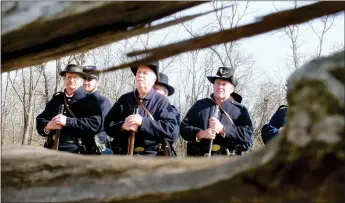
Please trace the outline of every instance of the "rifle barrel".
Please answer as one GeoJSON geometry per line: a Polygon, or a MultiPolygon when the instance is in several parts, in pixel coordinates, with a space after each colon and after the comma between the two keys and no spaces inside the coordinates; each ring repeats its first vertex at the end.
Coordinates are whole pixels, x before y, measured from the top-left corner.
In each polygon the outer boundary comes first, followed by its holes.
{"type": "MultiPolygon", "coordinates": [[[[134,147],[135,137],[135,133],[136,132],[132,131],[131,130],[130,135],[128,139],[128,148],[127,155],[132,156],[133,156],[134,147]]],[[[135,108],[133,114],[138,114],[138,108],[135,108]]]]}
{"type": "MultiPolygon", "coordinates": [[[[213,143],[213,139],[211,139],[209,145],[209,150],[207,155],[209,159],[211,156],[212,147],[213,143]]],[[[216,105],[214,113],[212,117],[218,118],[218,115],[219,109],[218,105],[216,105]]]]}
{"type": "MultiPolygon", "coordinates": [[[[56,150],[58,150],[59,142],[60,130],[56,130],[56,134],[54,135],[55,137],[53,145],[53,149],[56,150]]],[[[62,114],[63,114],[64,109],[64,105],[62,103],[59,107],[59,112],[57,113],[62,114]]]]}

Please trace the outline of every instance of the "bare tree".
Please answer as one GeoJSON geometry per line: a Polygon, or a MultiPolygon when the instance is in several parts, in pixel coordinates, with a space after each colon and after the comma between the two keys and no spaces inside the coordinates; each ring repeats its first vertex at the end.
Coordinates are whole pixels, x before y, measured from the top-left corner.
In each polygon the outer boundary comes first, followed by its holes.
{"type": "Polygon", "coordinates": [[[45,64],[41,64],[34,68],[30,68],[27,70],[21,69],[22,88],[23,92],[24,93],[20,94],[15,86],[15,80],[17,76],[18,71],[16,71],[15,77],[13,81],[9,76],[9,81],[20,101],[21,102],[24,114],[23,120],[24,125],[23,130],[22,142],[21,142],[23,145],[28,143],[29,136],[30,130],[30,126],[32,125],[33,119],[33,107],[35,99],[35,94],[38,83],[45,67],[45,64]],[[29,77],[25,77],[25,71],[29,71],[29,77]],[[35,81],[35,71],[38,72],[35,81]],[[25,84],[28,82],[30,84],[25,84]]]}
{"type": "MultiPolygon", "coordinates": [[[[237,41],[232,41],[234,42],[224,43],[220,45],[212,46],[209,48],[214,54],[209,56],[214,58],[214,62],[224,66],[230,67],[235,69],[239,69],[236,74],[236,76],[240,82],[236,89],[237,92],[242,92],[243,89],[247,87],[251,79],[255,74],[252,68],[255,62],[251,54],[246,54],[244,50],[241,49],[241,44],[237,41]]],[[[229,4],[233,6],[230,7],[231,12],[227,13],[226,10],[221,9],[215,12],[216,21],[207,24],[199,30],[193,32],[192,23],[190,23],[188,27],[186,24],[182,24],[186,31],[193,37],[197,37],[211,32],[222,31],[226,29],[231,29],[236,27],[240,24],[244,17],[252,13],[254,11],[249,11],[249,2],[243,2],[239,3],[235,1],[223,2],[219,2],[211,2],[210,5],[215,9],[223,8],[229,4]],[[244,3],[246,4],[243,7],[239,4],[244,3]]]]}
{"type": "Polygon", "coordinates": [[[317,32],[311,22],[308,23],[310,27],[313,31],[314,33],[318,38],[319,43],[317,49],[316,57],[321,57],[323,44],[324,40],[324,38],[325,34],[329,31],[333,24],[335,19],[335,15],[326,15],[328,16],[321,17],[320,20],[322,23],[323,24],[322,29],[320,33],[317,32]]]}
{"type": "MultiPolygon", "coordinates": [[[[6,118],[8,114],[7,97],[8,91],[9,77],[9,73],[1,75],[3,76],[6,76],[5,82],[6,81],[5,89],[2,92],[1,96],[2,100],[1,109],[1,141],[1,145],[3,145],[3,143],[5,135],[4,136],[5,130],[5,124],[6,118]]],[[[4,79],[1,80],[4,81],[4,79]]]]}
{"type": "MultiPolygon", "coordinates": [[[[300,42],[300,38],[304,31],[301,31],[301,25],[297,24],[298,25],[294,24],[294,25],[289,26],[282,29],[282,33],[283,32],[285,36],[287,36],[291,43],[290,46],[292,53],[292,62],[287,64],[287,69],[288,67],[290,72],[297,70],[302,65],[303,65],[306,60],[306,54],[303,54],[299,52],[299,47],[304,44],[300,42]]],[[[297,1],[293,1],[292,3],[294,10],[298,7],[300,3],[297,1]]],[[[281,11],[275,6],[274,2],[273,4],[274,8],[278,11],[281,11]]],[[[281,33],[281,30],[277,31],[281,33]]]]}

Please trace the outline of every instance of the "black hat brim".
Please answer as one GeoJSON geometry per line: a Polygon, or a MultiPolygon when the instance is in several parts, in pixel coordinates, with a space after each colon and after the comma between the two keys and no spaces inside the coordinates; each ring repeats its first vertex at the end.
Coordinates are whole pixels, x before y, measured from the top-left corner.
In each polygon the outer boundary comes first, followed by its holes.
{"type": "Polygon", "coordinates": [[[235,86],[237,85],[237,81],[232,78],[234,77],[228,78],[221,77],[217,76],[219,77],[215,76],[207,76],[207,78],[209,81],[209,83],[210,81],[213,85],[216,79],[218,79],[228,81],[233,85],[235,86]]]}
{"type": "Polygon", "coordinates": [[[172,86],[168,85],[168,84],[156,82],[158,83],[155,84],[163,86],[168,90],[168,96],[170,96],[174,94],[175,90],[172,86]]]}
{"type": "MultiPolygon", "coordinates": [[[[151,64],[143,64],[146,65],[155,72],[157,78],[157,82],[159,80],[158,67],[157,65],[151,64]]],[[[136,71],[137,73],[138,66],[134,66],[130,67],[130,68],[134,76],[136,76],[136,71]]]]}
{"type": "Polygon", "coordinates": [[[83,72],[73,71],[61,71],[60,74],[60,76],[63,76],[67,73],[76,73],[82,76],[82,78],[85,78],[83,79],[87,78],[87,74],[83,72]]]}
{"type": "Polygon", "coordinates": [[[97,75],[93,74],[88,74],[87,77],[87,79],[94,79],[98,80],[99,78],[97,75]]]}

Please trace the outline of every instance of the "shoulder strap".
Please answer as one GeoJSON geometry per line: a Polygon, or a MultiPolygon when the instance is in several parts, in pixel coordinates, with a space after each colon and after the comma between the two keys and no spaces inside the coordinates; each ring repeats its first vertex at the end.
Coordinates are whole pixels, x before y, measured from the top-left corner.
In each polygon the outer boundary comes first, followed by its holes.
{"type": "Polygon", "coordinates": [[[142,103],[143,102],[140,102],[136,96],[134,96],[137,102],[144,110],[149,116],[152,120],[154,120],[153,116],[151,114],[147,109],[142,103]]]}
{"type": "Polygon", "coordinates": [[[212,101],[219,106],[220,110],[224,113],[231,122],[234,127],[236,127],[233,120],[230,116],[221,106],[222,105],[218,105],[217,103],[214,99],[211,99],[212,101]]]}
{"type": "Polygon", "coordinates": [[[66,99],[66,95],[64,95],[64,102],[65,106],[68,111],[72,116],[72,117],[76,117],[76,116],[69,107],[69,105],[67,103],[66,99]]]}

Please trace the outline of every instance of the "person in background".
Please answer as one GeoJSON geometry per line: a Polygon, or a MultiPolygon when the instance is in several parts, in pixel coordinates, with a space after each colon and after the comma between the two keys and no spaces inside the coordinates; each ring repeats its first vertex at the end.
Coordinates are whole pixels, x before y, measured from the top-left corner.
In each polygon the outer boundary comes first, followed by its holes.
{"type": "MultiPolygon", "coordinates": [[[[167,97],[173,95],[175,91],[174,87],[173,87],[169,84],[169,80],[168,76],[163,73],[159,73],[159,80],[157,80],[153,87],[154,90],[159,93],[167,97]]],[[[177,133],[174,137],[173,143],[172,144],[176,142],[179,136],[180,117],[180,114],[176,107],[173,105],[171,105],[173,109],[173,113],[176,115],[176,119],[178,124],[178,129],[176,129],[176,133],[177,133]]],[[[173,145],[171,145],[172,151],[174,153],[173,156],[176,156],[176,153],[173,147],[173,145]]]]}
{"type": "Polygon", "coordinates": [[[284,129],[284,125],[288,107],[287,105],[281,105],[274,114],[270,120],[269,123],[264,125],[261,130],[261,136],[264,143],[265,144],[267,144],[271,139],[279,134],[281,134],[284,129]]]}
{"type": "Polygon", "coordinates": [[[89,66],[85,66],[84,65],[83,70],[86,74],[87,75],[83,85],[84,89],[90,94],[93,94],[98,100],[101,108],[102,114],[102,124],[100,132],[99,132],[95,138],[95,142],[97,150],[93,153],[100,154],[112,154],[111,146],[110,141],[111,143],[111,140],[107,135],[104,128],[104,121],[105,117],[111,108],[111,104],[108,98],[100,94],[100,93],[98,89],[99,86],[101,81],[100,82],[99,74],[94,72],[98,69],[97,68],[96,66],[91,65],[89,66]]]}

